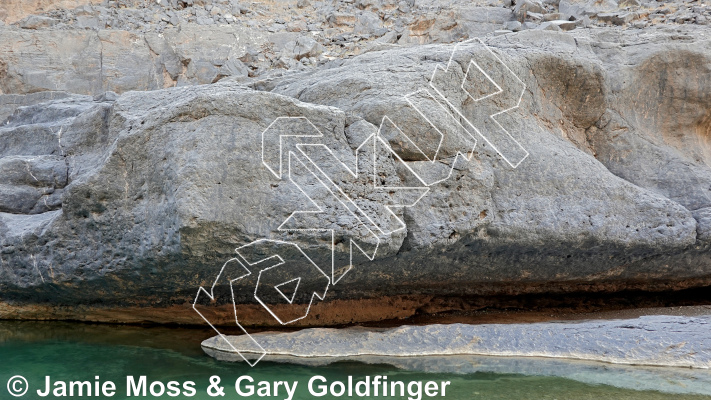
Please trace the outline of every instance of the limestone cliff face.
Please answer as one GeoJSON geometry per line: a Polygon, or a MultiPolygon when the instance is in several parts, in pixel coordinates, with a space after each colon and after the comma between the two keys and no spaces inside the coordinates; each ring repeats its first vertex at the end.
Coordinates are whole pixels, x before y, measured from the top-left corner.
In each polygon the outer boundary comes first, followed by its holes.
{"type": "MultiPolygon", "coordinates": [[[[322,135],[318,140],[342,160],[355,157],[369,136],[379,132],[394,150],[376,153],[382,185],[393,187],[425,186],[413,180],[413,171],[431,184],[453,167],[451,176],[431,185],[420,201],[384,217],[375,211],[386,195],[372,194],[372,181],[340,175],[337,182],[380,227],[404,221],[404,229],[380,237],[375,260],[358,259],[304,324],[313,325],[408,316],[417,310],[457,308],[451,299],[434,306],[433,299],[521,294],[680,289],[710,284],[711,172],[708,138],[711,130],[711,55],[708,37],[657,30],[578,29],[571,32],[533,30],[486,37],[483,41],[525,85],[520,105],[499,119],[529,155],[515,168],[480,136],[470,161],[455,156],[474,145],[460,137],[463,118],[437,120],[440,137],[403,97],[426,87],[436,68],[447,64],[456,46],[444,44],[375,47],[355,57],[257,77],[230,60],[264,56],[248,49],[260,40],[271,43],[274,37],[232,27],[201,28],[190,25],[160,35],[112,30],[53,30],[0,29],[0,120],[0,316],[24,318],[75,318],[95,320],[199,322],[189,305],[200,286],[209,286],[238,247],[263,238],[296,242],[330,277],[331,241],[322,234],[277,229],[294,212],[315,207],[296,182],[313,188],[307,169],[290,180],[277,178],[263,164],[263,132],[279,117],[306,117],[322,135]],[[417,138],[417,149],[383,121],[385,116],[405,134],[417,138]],[[436,149],[437,162],[431,163],[422,149],[436,149]],[[204,36],[216,32],[232,39],[204,36]]],[[[246,322],[271,324],[249,293],[255,282],[248,279],[235,285],[236,300],[245,305],[246,322]]],[[[336,231],[354,231],[354,219],[324,217],[316,222],[336,231]]],[[[450,109],[476,110],[477,103],[452,88],[450,109]]],[[[450,64],[453,76],[464,78],[469,59],[450,64]]],[[[329,155],[312,150],[315,164],[327,165],[329,155]]],[[[293,52],[318,48],[297,38],[293,52]]],[[[346,235],[334,257],[348,259],[346,235]]],[[[486,55],[481,46],[471,51],[474,58],[486,55]]],[[[315,195],[329,207],[341,207],[315,195]]],[[[229,321],[229,313],[215,318],[229,321]]]]}

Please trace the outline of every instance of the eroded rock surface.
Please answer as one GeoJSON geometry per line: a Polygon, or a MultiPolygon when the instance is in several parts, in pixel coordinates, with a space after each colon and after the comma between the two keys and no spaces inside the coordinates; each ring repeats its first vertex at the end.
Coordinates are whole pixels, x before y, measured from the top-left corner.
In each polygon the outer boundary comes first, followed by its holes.
{"type": "MultiPolygon", "coordinates": [[[[385,330],[372,330],[360,327],[344,329],[313,328],[291,333],[259,333],[252,337],[264,347],[272,360],[309,363],[310,358],[321,364],[343,360],[376,357],[413,357],[414,363],[421,356],[468,355],[547,357],[602,361],[619,364],[690,367],[708,369],[711,365],[711,338],[708,333],[709,317],[644,316],[636,319],[562,323],[468,325],[464,324],[408,326],[385,330]]],[[[202,342],[203,350],[212,357],[227,361],[243,361],[242,357],[232,349],[243,349],[249,346],[247,335],[237,336],[216,336],[202,342]]]]}
{"type": "MultiPolygon", "coordinates": [[[[106,11],[87,4],[55,16],[57,25],[40,18],[0,28],[0,179],[0,288],[5,316],[24,318],[68,318],[80,310],[92,319],[136,320],[129,313],[152,321],[200,322],[189,305],[199,287],[209,287],[237,247],[264,238],[298,243],[314,262],[330,273],[330,241],[308,232],[281,232],[277,228],[295,211],[314,206],[290,181],[277,179],[262,164],[262,132],[279,117],[306,117],[324,134],[322,141],[342,159],[352,158],[366,137],[380,131],[398,155],[378,153],[383,159],[383,185],[406,186],[414,183],[410,168],[435,183],[418,203],[374,223],[387,226],[400,217],[406,228],[382,239],[374,261],[359,260],[338,285],[330,288],[323,308],[316,307],[307,325],[405,317],[422,310],[465,309],[465,299],[432,306],[439,299],[464,299],[470,296],[672,290],[710,285],[711,175],[707,138],[711,124],[711,55],[705,31],[695,23],[674,27],[583,28],[562,32],[536,29],[485,37],[484,41],[525,85],[520,107],[500,116],[500,121],[529,154],[515,169],[480,136],[470,162],[455,155],[472,149],[474,141],[460,130],[461,117],[434,121],[447,133],[439,136],[403,96],[428,88],[435,67],[445,66],[456,47],[448,43],[478,35],[479,20],[528,24],[531,15],[550,9],[551,4],[519,3],[513,11],[499,6],[454,4],[451,9],[432,4],[435,16],[424,18],[425,5],[356,2],[360,12],[348,13],[334,6],[317,28],[295,18],[282,21],[287,28],[262,29],[260,10],[237,12],[254,17],[257,24],[198,24],[219,5],[177,0],[134,9],[120,1],[100,6],[117,13],[164,12],[192,13],[195,22],[150,19],[143,28],[126,31],[108,24],[78,29],[80,15],[87,24],[106,11]],[[382,316],[354,309],[359,301],[391,298],[382,316]],[[115,317],[102,316],[101,309],[133,310],[115,317]],[[171,313],[134,313],[135,308],[170,309],[171,313]],[[420,139],[414,148],[393,126],[420,139]],[[397,22],[415,10],[415,21],[397,22]],[[439,159],[433,163],[426,157],[433,148],[439,159]]],[[[250,296],[255,277],[239,282],[236,301],[248,308],[249,324],[276,324],[250,296]]],[[[476,103],[452,86],[449,108],[476,110],[476,103]]],[[[349,193],[368,193],[368,182],[342,176],[349,193]]],[[[453,76],[462,78],[470,66],[460,61],[451,64],[453,76]]],[[[330,218],[325,226],[348,229],[353,220],[330,218]]],[[[364,195],[364,209],[374,210],[380,197],[364,195]]],[[[217,289],[230,293],[226,281],[217,289]]],[[[344,259],[343,242],[336,255],[344,259]]],[[[228,323],[229,311],[218,320],[228,323]]]]}

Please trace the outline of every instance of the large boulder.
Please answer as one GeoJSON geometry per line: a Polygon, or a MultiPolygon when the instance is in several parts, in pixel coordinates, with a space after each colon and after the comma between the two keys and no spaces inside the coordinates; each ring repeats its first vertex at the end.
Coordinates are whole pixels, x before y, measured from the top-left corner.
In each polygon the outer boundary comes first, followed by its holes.
{"type": "MultiPolygon", "coordinates": [[[[338,282],[300,324],[326,324],[409,316],[417,311],[467,307],[463,299],[480,296],[638,290],[653,291],[707,285],[710,279],[706,203],[700,192],[708,169],[702,148],[689,156],[708,124],[708,90],[689,86],[708,83],[708,51],[702,41],[689,43],[682,51],[669,46],[672,36],[644,42],[644,47],[629,49],[602,37],[573,37],[539,30],[461,46],[432,45],[368,53],[332,67],[261,82],[250,88],[230,82],[101,96],[58,96],[43,103],[34,98],[0,101],[11,116],[0,128],[0,169],[14,172],[3,178],[0,217],[0,311],[8,317],[75,318],[91,320],[199,322],[190,305],[199,287],[210,287],[237,248],[264,238],[298,244],[311,261],[332,278],[331,258],[348,261],[350,231],[366,251],[379,243],[372,262],[361,256],[338,272],[338,282]],[[480,135],[468,136],[465,119],[452,110],[477,113],[479,103],[454,86],[443,91],[451,103],[443,108],[420,90],[433,91],[428,82],[437,66],[445,66],[456,50],[471,57],[457,58],[446,68],[452,79],[477,74],[468,60],[474,59],[497,80],[503,64],[526,85],[520,106],[498,117],[527,155],[524,159],[480,135]],[[310,136],[303,140],[325,145],[302,151],[292,146],[275,158],[290,166],[281,178],[264,165],[263,136],[279,118],[295,122],[282,132],[310,136]],[[385,204],[401,189],[428,191],[414,205],[383,212],[385,204]],[[359,237],[367,230],[359,213],[370,215],[373,227],[403,226],[389,234],[359,237]],[[340,191],[332,196],[313,179],[315,166],[323,169],[340,191]],[[692,56],[696,66],[687,79],[674,78],[685,71],[674,66],[692,56]],[[377,171],[352,177],[332,157],[363,171],[377,171]],[[429,120],[411,106],[416,103],[437,111],[429,120]],[[377,131],[393,149],[369,141],[377,131]],[[292,212],[309,211],[298,225],[292,212]],[[331,254],[332,237],[323,229],[333,229],[336,246],[331,254]],[[654,79],[650,76],[667,76],[666,87],[654,79]],[[294,231],[279,230],[288,218],[294,231]],[[357,210],[340,200],[354,198],[357,210]],[[309,222],[322,231],[302,230],[309,222]],[[687,121],[664,115],[663,109],[687,121]]],[[[253,299],[256,276],[234,283],[235,299],[244,306],[242,323],[276,324],[253,299]]],[[[217,302],[227,307],[213,322],[229,322],[229,295],[217,302]]],[[[482,78],[466,90],[483,93],[494,88],[482,78]]],[[[218,280],[216,290],[229,293],[228,280],[218,280]]],[[[287,279],[284,272],[268,279],[287,279]]]]}
{"type": "MultiPolygon", "coordinates": [[[[683,155],[667,151],[674,162],[690,167],[669,178],[667,192],[661,191],[659,178],[653,186],[637,180],[630,183],[612,167],[612,162],[625,164],[628,170],[654,175],[654,166],[664,162],[645,148],[625,150],[627,155],[601,156],[600,147],[585,136],[597,131],[611,113],[628,111],[633,89],[654,87],[658,82],[630,82],[626,91],[619,89],[619,81],[644,70],[648,59],[663,57],[683,57],[691,51],[699,61],[693,80],[682,84],[687,88],[697,87],[695,80],[708,80],[709,55],[700,41],[681,53],[666,46],[672,35],[656,37],[641,50],[630,50],[591,36],[574,39],[562,33],[527,32],[486,41],[528,86],[520,107],[501,123],[516,128],[516,137],[531,154],[517,169],[512,169],[483,146],[470,164],[463,164],[455,185],[446,180],[413,208],[404,209],[409,233],[395,264],[402,266],[409,280],[419,276],[432,284],[432,278],[420,274],[430,265],[453,265],[450,259],[468,259],[474,262],[456,269],[456,277],[467,276],[506,286],[516,281],[529,281],[533,287],[545,281],[547,290],[577,290],[607,282],[616,290],[628,288],[620,282],[644,281],[647,288],[655,286],[654,280],[667,273],[678,274],[682,268],[704,277],[708,270],[706,256],[698,252],[698,262],[690,262],[685,256],[670,262],[668,245],[695,253],[696,237],[697,222],[691,217],[691,195],[679,200],[680,192],[671,185],[681,185],[691,192],[699,190],[695,183],[710,167],[702,161],[691,166],[683,155]],[[617,71],[619,57],[626,57],[631,63],[624,72],[617,71]],[[408,252],[420,261],[411,265],[403,262],[408,252]],[[555,276],[542,277],[546,270],[556,271],[555,276]]],[[[336,68],[265,83],[261,88],[296,97],[305,102],[337,106],[378,126],[386,115],[414,132],[423,120],[412,107],[403,107],[403,96],[426,87],[436,65],[446,63],[453,49],[440,46],[424,47],[366,54],[336,68]]],[[[679,100],[708,105],[708,99],[699,99],[703,90],[693,90],[679,100]]],[[[666,99],[657,92],[639,98],[650,104],[666,99]]],[[[619,131],[604,145],[624,149],[615,142],[619,131]]],[[[482,287],[468,284],[464,291],[478,292],[482,287]]],[[[670,121],[684,120],[682,116],[666,115],[670,121]]],[[[641,137],[649,126],[640,121],[641,137]]],[[[461,76],[468,65],[459,65],[461,76]]],[[[659,149],[668,149],[668,145],[657,143],[659,149]]]]}

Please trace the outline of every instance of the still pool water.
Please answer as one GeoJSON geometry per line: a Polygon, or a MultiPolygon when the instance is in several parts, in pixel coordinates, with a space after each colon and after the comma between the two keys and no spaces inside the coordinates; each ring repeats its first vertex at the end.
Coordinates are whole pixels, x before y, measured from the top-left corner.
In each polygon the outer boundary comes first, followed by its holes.
{"type": "MultiPolygon", "coordinates": [[[[98,375],[100,382],[111,381],[116,384],[116,393],[111,399],[137,398],[126,396],[126,376],[146,376],[147,382],[194,381],[195,395],[171,397],[165,394],[159,398],[226,399],[242,399],[235,390],[235,380],[243,375],[249,375],[256,381],[298,381],[293,400],[355,398],[347,395],[315,397],[308,392],[308,381],[312,376],[321,375],[329,381],[347,381],[350,375],[356,382],[367,376],[387,376],[389,381],[450,381],[445,397],[421,397],[454,400],[489,399],[711,399],[711,379],[708,371],[658,368],[641,368],[541,359],[515,359],[475,357],[425,358],[389,361],[381,359],[366,362],[344,361],[320,366],[287,364],[263,361],[253,368],[244,363],[229,363],[216,361],[205,355],[199,345],[202,340],[212,335],[211,331],[195,329],[99,325],[50,322],[0,322],[0,399],[15,399],[8,394],[7,381],[15,375],[22,375],[30,386],[23,399],[58,398],[51,394],[46,397],[38,396],[37,389],[44,390],[45,376],[50,376],[52,381],[90,381],[93,385],[98,375]],[[220,376],[225,396],[210,397],[207,392],[212,376],[220,376]]],[[[282,387],[278,396],[249,398],[286,399],[286,393],[282,387]]],[[[411,397],[373,397],[371,392],[371,399],[400,398],[411,397]]],[[[90,398],[108,398],[99,394],[90,398]]]]}

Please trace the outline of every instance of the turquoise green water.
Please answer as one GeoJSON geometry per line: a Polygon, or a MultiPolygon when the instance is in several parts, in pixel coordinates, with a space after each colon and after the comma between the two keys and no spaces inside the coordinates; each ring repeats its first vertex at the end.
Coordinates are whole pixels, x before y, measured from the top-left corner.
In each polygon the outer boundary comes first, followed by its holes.
{"type": "MultiPolygon", "coordinates": [[[[244,363],[228,363],[216,361],[204,355],[199,346],[201,340],[211,336],[211,331],[173,328],[149,328],[60,323],[0,322],[0,399],[10,399],[6,383],[13,375],[21,375],[27,379],[30,388],[22,399],[58,398],[52,395],[41,397],[36,392],[43,389],[46,375],[53,381],[94,381],[97,375],[102,383],[109,380],[116,384],[114,399],[126,399],[126,376],[146,376],[147,382],[159,381],[194,382],[195,395],[171,397],[165,394],[161,397],[151,396],[149,392],[147,398],[242,399],[235,390],[235,380],[243,375],[250,375],[255,381],[298,381],[293,399],[314,399],[359,398],[353,395],[314,397],[307,388],[310,377],[321,375],[329,381],[346,381],[349,375],[357,381],[367,376],[387,376],[389,381],[449,381],[445,396],[427,397],[422,398],[459,400],[470,399],[706,399],[711,397],[695,394],[676,394],[650,390],[636,390],[603,384],[593,384],[563,377],[529,375],[514,373],[477,372],[461,373],[425,372],[401,369],[385,364],[372,365],[353,362],[340,362],[326,366],[314,367],[272,363],[264,361],[252,369],[244,363]],[[212,376],[220,376],[225,396],[210,397],[207,392],[212,376]]],[[[286,393],[282,386],[278,396],[263,397],[253,396],[248,398],[286,399],[286,393]]],[[[371,392],[371,399],[402,398],[410,397],[374,397],[371,392]]],[[[108,398],[101,395],[90,398],[108,398]]]]}

